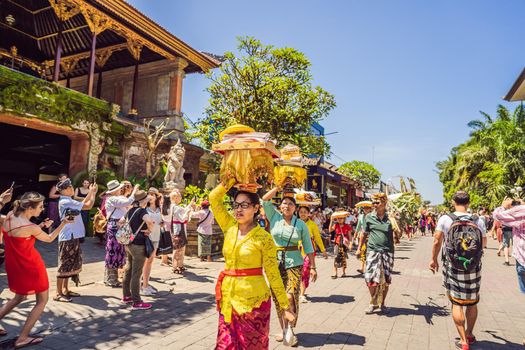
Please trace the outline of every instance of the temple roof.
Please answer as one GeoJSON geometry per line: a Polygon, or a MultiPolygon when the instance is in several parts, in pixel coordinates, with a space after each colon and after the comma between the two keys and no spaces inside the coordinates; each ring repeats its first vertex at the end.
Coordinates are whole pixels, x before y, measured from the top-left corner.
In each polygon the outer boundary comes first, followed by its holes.
{"type": "Polygon", "coordinates": [[[221,65],[217,59],[196,50],[163,28],[123,0],[0,0],[0,54],[7,60],[12,46],[17,48],[17,55],[36,65],[46,66],[45,75],[52,76],[60,20],[59,16],[63,19],[62,36],[62,60],[61,79],[88,74],[89,56],[93,31],[97,32],[96,47],[98,70],[106,71],[134,65],[138,56],[140,64],[166,59],[174,60],[178,58],[184,58],[189,64],[184,68],[187,73],[204,72],[221,65]]]}
{"type": "Polygon", "coordinates": [[[523,70],[516,80],[511,88],[507,94],[504,98],[507,101],[524,101],[525,99],[525,69],[523,69],[523,70]]]}

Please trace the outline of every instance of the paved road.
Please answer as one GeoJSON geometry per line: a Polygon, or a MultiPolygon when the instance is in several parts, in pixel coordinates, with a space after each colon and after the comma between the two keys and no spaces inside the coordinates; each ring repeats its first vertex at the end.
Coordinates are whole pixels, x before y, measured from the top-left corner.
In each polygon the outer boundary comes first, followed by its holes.
{"type": "MultiPolygon", "coordinates": [[[[214,308],[214,284],[222,263],[202,263],[195,259],[189,259],[190,270],[185,278],[176,277],[156,260],[153,272],[153,283],[160,291],[158,297],[145,299],[154,302],[154,310],[132,312],[120,303],[121,291],[105,287],[101,282],[103,273],[103,249],[91,239],[82,244],[86,263],[81,278],[83,284],[76,290],[84,296],[69,304],[50,301],[43,318],[37,325],[36,332],[45,335],[44,349],[213,349],[216,335],[217,314],[214,308]]],[[[404,240],[397,248],[394,279],[387,301],[392,310],[388,316],[363,314],[369,300],[363,279],[355,271],[358,262],[351,256],[348,278],[333,280],[330,277],[333,259],[318,261],[319,281],[308,290],[311,303],[301,305],[297,331],[301,349],[452,349],[456,331],[449,313],[450,308],[441,285],[441,276],[432,274],[427,268],[432,238],[419,237],[409,242],[404,240]]],[[[518,292],[514,266],[505,267],[495,253],[496,242],[490,240],[484,260],[480,309],[476,333],[479,343],[471,349],[523,349],[522,341],[525,336],[525,296],[518,292]]],[[[5,318],[1,324],[9,331],[9,335],[0,345],[0,349],[10,348],[24,318],[34,303],[32,297],[19,309],[5,318]]],[[[53,293],[56,268],[56,244],[38,244],[48,266],[53,293]]],[[[6,288],[5,272],[0,272],[1,299],[6,299],[12,295],[6,288]]],[[[279,325],[272,314],[271,332],[276,333],[279,325]]],[[[285,347],[271,339],[270,349],[281,349],[285,347]]]]}

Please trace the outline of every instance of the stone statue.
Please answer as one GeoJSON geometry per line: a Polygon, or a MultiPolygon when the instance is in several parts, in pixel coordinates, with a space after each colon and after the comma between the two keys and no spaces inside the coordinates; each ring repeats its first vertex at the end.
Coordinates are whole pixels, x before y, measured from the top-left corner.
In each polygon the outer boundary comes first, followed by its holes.
{"type": "Polygon", "coordinates": [[[185,183],[184,176],[185,170],[183,166],[185,155],[185,150],[179,139],[178,139],[177,143],[171,147],[170,151],[165,155],[167,160],[167,169],[166,174],[164,180],[164,188],[169,190],[176,189],[185,189],[185,183]]]}

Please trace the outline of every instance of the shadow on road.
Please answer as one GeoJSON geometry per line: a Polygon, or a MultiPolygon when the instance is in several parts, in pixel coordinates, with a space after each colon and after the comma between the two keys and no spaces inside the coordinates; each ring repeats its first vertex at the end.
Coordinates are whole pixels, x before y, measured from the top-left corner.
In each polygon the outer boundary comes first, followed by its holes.
{"type": "Polygon", "coordinates": [[[190,271],[186,271],[184,274],[184,278],[185,278],[190,281],[198,282],[213,283],[215,282],[215,280],[209,276],[196,274],[190,271]]]}
{"type": "Polygon", "coordinates": [[[501,336],[497,335],[497,332],[489,330],[485,330],[484,332],[490,334],[494,338],[502,342],[495,343],[497,342],[485,341],[487,340],[477,341],[475,344],[476,348],[483,349],[488,349],[501,350],[505,349],[512,350],[516,349],[523,350],[523,344],[520,344],[509,341],[501,336]]]}
{"type": "Polygon", "coordinates": [[[310,302],[320,303],[323,302],[329,303],[342,304],[349,303],[355,301],[355,299],[353,296],[343,295],[329,295],[331,296],[327,296],[319,297],[313,296],[308,298],[310,302]]]}
{"type": "MultiPolygon", "coordinates": [[[[104,317],[95,314],[87,313],[76,319],[68,319],[70,315],[58,314],[49,309],[41,320],[44,326],[37,335],[44,336],[44,341],[42,345],[46,348],[62,348],[68,344],[70,349],[85,348],[95,348],[103,343],[111,343],[111,347],[117,348],[124,347],[124,343],[138,341],[145,337],[155,335],[164,330],[173,329],[178,325],[187,325],[196,314],[203,313],[214,308],[215,303],[213,294],[203,293],[161,293],[155,298],[152,310],[131,311],[129,306],[123,305],[115,307],[104,317]]],[[[0,342],[0,349],[11,349],[16,338],[12,337],[0,342]]],[[[81,300],[90,297],[82,297],[75,300],[76,303],[85,303],[81,300]]],[[[107,296],[99,296],[100,300],[111,298],[107,296]]]]}
{"type": "Polygon", "coordinates": [[[366,341],[365,337],[359,335],[343,332],[337,332],[335,333],[324,334],[314,333],[301,333],[297,334],[300,346],[306,348],[310,348],[319,347],[332,344],[333,345],[356,345],[363,346],[366,341]]]}
{"type": "MultiPolygon", "coordinates": [[[[441,317],[447,317],[450,313],[447,307],[438,305],[429,297],[429,301],[424,304],[419,303],[417,304],[409,304],[414,308],[406,308],[390,307],[390,313],[384,316],[391,317],[395,317],[399,315],[406,315],[423,316],[428,325],[432,325],[434,324],[432,320],[434,316],[441,317]]],[[[409,296],[411,295],[402,294],[405,296],[409,296]]]]}

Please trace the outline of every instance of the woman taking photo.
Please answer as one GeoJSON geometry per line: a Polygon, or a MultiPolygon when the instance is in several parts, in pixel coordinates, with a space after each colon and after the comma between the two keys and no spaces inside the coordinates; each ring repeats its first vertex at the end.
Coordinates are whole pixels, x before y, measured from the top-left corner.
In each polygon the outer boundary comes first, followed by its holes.
{"type": "MultiPolygon", "coordinates": [[[[38,344],[43,341],[43,337],[33,337],[29,335],[31,330],[43,312],[49,298],[49,280],[44,262],[34,245],[36,239],[48,243],[53,242],[63,229],[66,224],[73,222],[66,217],[54,231],[49,235],[42,230],[43,227],[49,228],[54,222],[47,220],[42,225],[36,225],[29,220],[40,215],[44,207],[43,202],[45,198],[37,192],[27,192],[18,200],[13,203],[13,210],[9,213],[4,221],[2,230],[5,246],[5,266],[9,288],[16,296],[4,304],[0,309],[0,320],[4,317],[23,301],[27,299],[27,295],[36,294],[36,304],[28,316],[20,334],[15,343],[15,348],[19,348],[38,344]]],[[[0,329],[0,335],[7,335],[6,330],[0,329]]]]}
{"type": "Polygon", "coordinates": [[[118,230],[118,221],[125,215],[132,204],[135,200],[135,195],[140,185],[135,186],[130,196],[126,197],[127,192],[124,183],[120,183],[116,180],[111,180],[107,185],[108,190],[106,191],[107,197],[105,204],[107,216],[106,246],[105,265],[105,270],[104,281],[105,285],[115,288],[122,287],[118,280],[118,269],[123,269],[126,259],[126,254],[124,246],[117,241],[116,234],[118,230]]]}
{"type": "Polygon", "coordinates": [[[149,237],[152,242],[154,249],[153,253],[145,260],[143,272],[141,291],[141,295],[151,296],[157,293],[157,289],[149,284],[152,266],[157,253],[157,249],[159,245],[161,225],[162,220],[161,211],[163,197],[156,188],[151,187],[148,191],[149,201],[148,205],[146,209],[149,216],[153,223],[153,228],[149,237]]]}
{"type": "MultiPolygon", "coordinates": [[[[144,303],[141,299],[140,294],[140,283],[144,265],[146,258],[146,242],[150,233],[154,228],[154,224],[150,217],[146,208],[150,199],[146,192],[140,190],[135,193],[135,199],[133,203],[133,207],[127,212],[126,217],[129,223],[129,227],[134,234],[134,238],[132,242],[125,246],[127,261],[123,281],[123,297],[122,302],[132,305],[132,310],[141,310],[150,309],[152,305],[148,303],[144,303]]],[[[121,224],[125,221],[123,217],[121,224]]]]}
{"type": "MultiPolygon", "coordinates": [[[[77,201],[82,202],[88,195],[90,191],[89,186],[90,188],[90,182],[88,179],[84,179],[82,183],[82,186],[75,189],[74,195],[73,199],[77,201]]],[[[90,210],[81,210],[81,215],[84,226],[86,231],[86,236],[89,232],[89,214],[90,210]]]]}
{"type": "Polygon", "coordinates": [[[273,294],[279,301],[279,312],[290,322],[294,320],[279,272],[276,257],[276,247],[270,234],[257,224],[257,214],[260,208],[258,194],[247,192],[237,192],[234,198],[233,206],[234,216],[229,213],[223,202],[224,196],[233,184],[226,185],[220,184],[210,193],[209,198],[216,220],[224,233],[223,254],[225,258],[225,269],[220,274],[217,282],[216,291],[217,308],[220,313],[216,349],[268,349],[269,341],[269,329],[271,309],[270,290],[263,275],[263,271],[269,283],[273,294]]]}
{"type": "Polygon", "coordinates": [[[178,190],[175,190],[170,193],[171,207],[170,213],[171,217],[171,231],[172,235],[174,252],[173,253],[173,272],[177,274],[183,274],[186,269],[184,266],[184,259],[187,240],[186,226],[191,217],[192,212],[195,204],[195,199],[193,199],[187,207],[181,206],[182,196],[178,190]]]}
{"type": "MultiPolygon", "coordinates": [[[[295,327],[297,320],[299,308],[299,296],[304,263],[303,258],[299,249],[299,242],[302,241],[303,248],[310,261],[310,270],[312,283],[316,281],[317,275],[312,243],[308,229],[305,223],[294,215],[296,208],[295,198],[291,197],[284,197],[280,204],[281,214],[270,201],[280,189],[274,188],[263,196],[263,207],[270,224],[270,230],[278,251],[278,258],[281,264],[280,271],[290,305],[291,310],[295,315],[296,319],[290,323],[290,327],[295,327]]],[[[274,298],[277,310],[278,317],[282,330],[287,329],[289,322],[283,316],[278,300],[274,298]]],[[[293,334],[292,340],[286,345],[297,346],[298,342],[297,337],[293,334]]],[[[283,334],[279,334],[275,337],[277,341],[283,341],[283,334]]]]}

